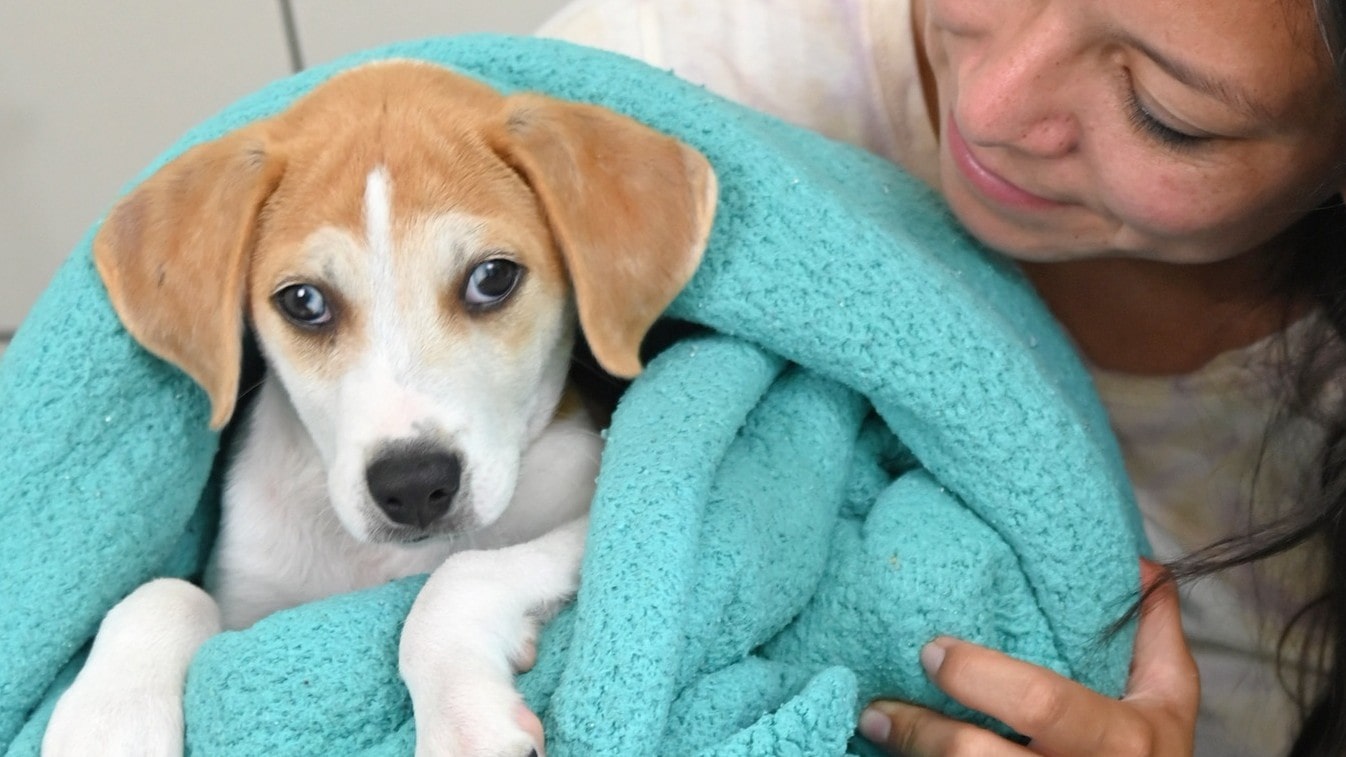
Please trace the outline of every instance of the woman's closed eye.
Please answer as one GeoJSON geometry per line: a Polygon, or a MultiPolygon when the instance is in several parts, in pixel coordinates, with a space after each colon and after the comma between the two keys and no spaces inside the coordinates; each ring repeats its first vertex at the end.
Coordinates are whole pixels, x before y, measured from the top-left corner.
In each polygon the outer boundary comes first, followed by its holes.
{"type": "Polygon", "coordinates": [[[1166,147],[1177,150],[1190,150],[1209,140],[1211,136],[1194,134],[1175,128],[1154,115],[1144,104],[1133,87],[1128,87],[1126,107],[1128,118],[1133,128],[1142,135],[1150,138],[1166,147]]]}

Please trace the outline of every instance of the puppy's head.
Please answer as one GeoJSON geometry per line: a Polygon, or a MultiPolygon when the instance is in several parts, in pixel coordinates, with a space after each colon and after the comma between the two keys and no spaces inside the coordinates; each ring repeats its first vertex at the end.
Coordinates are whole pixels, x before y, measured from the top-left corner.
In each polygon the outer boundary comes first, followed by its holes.
{"type": "Polygon", "coordinates": [[[683,144],[607,110],[533,95],[502,96],[478,82],[428,64],[384,61],[341,73],[275,117],[192,149],[165,166],[115,206],[94,239],[94,259],[116,310],[130,333],[150,351],[180,367],[208,392],[215,428],[232,417],[239,383],[242,334],[248,322],[323,460],[333,507],[348,531],[361,540],[409,540],[491,524],[511,500],[521,453],[552,417],[566,376],[576,314],[597,359],[612,374],[631,377],[640,371],[639,348],[644,334],[693,273],[705,248],[715,204],[715,178],[703,156],[683,144]]]}

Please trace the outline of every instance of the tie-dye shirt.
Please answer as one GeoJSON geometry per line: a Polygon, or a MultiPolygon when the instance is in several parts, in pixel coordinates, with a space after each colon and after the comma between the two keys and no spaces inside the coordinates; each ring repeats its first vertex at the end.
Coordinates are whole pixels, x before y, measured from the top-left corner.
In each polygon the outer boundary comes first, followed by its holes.
{"type": "MultiPolygon", "coordinates": [[[[1151,543],[1160,559],[1176,558],[1230,533],[1243,532],[1284,512],[1312,485],[1324,432],[1316,422],[1283,413],[1288,348],[1299,353],[1321,324],[1311,315],[1285,331],[1242,349],[1222,354],[1192,374],[1168,377],[1143,377],[1093,370],[1094,380],[1118,437],[1151,543]]],[[[1184,588],[1182,622],[1200,669],[1203,692],[1198,730],[1198,755],[1284,755],[1300,718],[1278,675],[1275,660],[1282,629],[1322,584],[1320,545],[1249,566],[1230,570],[1184,588]]],[[[1285,673],[1294,671],[1296,645],[1303,643],[1302,631],[1287,638],[1285,673]]]]}
{"type": "MultiPolygon", "coordinates": [[[[576,0],[545,25],[538,33],[619,52],[670,70],[727,97],[887,157],[933,186],[938,182],[936,136],[919,81],[908,0],[576,0]]],[[[1151,540],[1160,559],[1175,557],[1267,517],[1295,497],[1312,471],[1322,432],[1302,418],[1270,423],[1280,407],[1283,385],[1281,349],[1295,349],[1312,325],[1312,316],[1280,335],[1220,356],[1193,374],[1174,377],[1140,377],[1094,370],[1095,381],[1121,445],[1151,540]],[[1256,471],[1256,498],[1249,494],[1256,471]]],[[[1299,719],[1274,665],[1281,626],[1318,586],[1311,561],[1291,556],[1251,569],[1229,571],[1186,589],[1183,622],[1201,672],[1203,693],[1196,754],[1213,757],[1284,754],[1299,719]]]]}

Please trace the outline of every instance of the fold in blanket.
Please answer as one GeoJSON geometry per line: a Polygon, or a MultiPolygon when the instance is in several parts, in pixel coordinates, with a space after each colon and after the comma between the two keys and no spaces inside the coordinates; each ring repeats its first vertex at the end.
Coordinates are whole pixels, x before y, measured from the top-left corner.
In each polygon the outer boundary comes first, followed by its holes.
{"type": "MultiPolygon", "coordinates": [[[[528,701],[544,718],[552,755],[703,754],[838,754],[866,748],[851,738],[860,706],[878,694],[911,699],[967,716],[929,684],[918,665],[918,648],[938,633],[958,635],[1052,668],[1111,695],[1121,693],[1130,656],[1131,633],[1104,634],[1133,595],[1143,541],[1114,443],[1086,376],[1055,325],[1013,268],[977,250],[924,188],[876,158],[735,106],[641,63],[552,41],[487,36],[422,41],[364,53],[274,84],[196,128],[145,174],[188,147],[275,112],[334,71],[376,58],[421,58],[457,69],[507,91],[526,89],[610,106],[693,144],[712,160],[722,196],[706,262],[669,315],[705,328],[661,353],[622,399],[608,436],[579,597],[544,631],[537,667],[519,680],[528,701]]],[[[55,698],[73,675],[103,613],[136,585],[155,575],[194,575],[208,549],[217,499],[212,473],[220,438],[208,431],[205,396],[188,378],[144,352],[123,332],[92,269],[87,237],[59,273],[0,361],[0,608],[0,741],[11,754],[34,754],[55,698]]],[[[413,738],[410,703],[395,667],[401,622],[423,578],[297,607],[208,642],[192,666],[187,689],[187,743],[195,754],[409,754],[413,738]]]]}

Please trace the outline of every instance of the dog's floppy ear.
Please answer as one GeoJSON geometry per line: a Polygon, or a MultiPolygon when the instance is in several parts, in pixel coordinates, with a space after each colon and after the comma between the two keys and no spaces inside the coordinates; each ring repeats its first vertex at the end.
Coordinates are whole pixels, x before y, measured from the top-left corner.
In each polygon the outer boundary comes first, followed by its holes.
{"type": "Polygon", "coordinates": [[[602,108],[523,93],[506,98],[502,125],[493,137],[493,148],[524,176],[540,200],[567,267],[575,290],[581,326],[596,358],[609,373],[631,378],[641,371],[639,349],[646,332],[692,276],[700,262],[710,232],[717,196],[716,178],[707,160],[696,150],[631,119],[602,108]]]}
{"type": "Polygon", "coordinates": [[[280,161],[267,153],[266,144],[256,130],[244,130],[192,148],[163,167],[119,202],[104,221],[93,241],[93,258],[113,306],[128,332],[149,351],[182,369],[206,391],[211,403],[211,427],[221,428],[232,415],[238,390],[244,320],[246,270],[260,208],[281,177],[280,161]]]}

